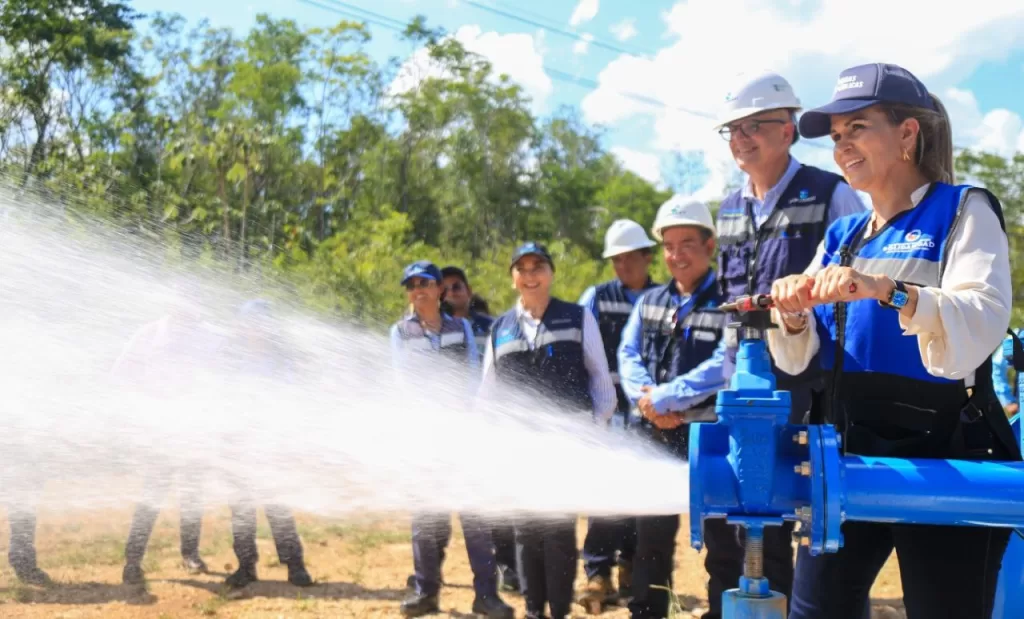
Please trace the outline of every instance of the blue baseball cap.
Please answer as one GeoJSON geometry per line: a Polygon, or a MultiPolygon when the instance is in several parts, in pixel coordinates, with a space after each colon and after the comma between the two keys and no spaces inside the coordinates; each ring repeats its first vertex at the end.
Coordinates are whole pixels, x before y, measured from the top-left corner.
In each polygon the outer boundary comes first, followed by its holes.
{"type": "Polygon", "coordinates": [[[831,115],[852,113],[879,103],[894,103],[935,110],[935,106],[925,85],[910,72],[896,65],[876,63],[856,66],[843,71],[838,78],[831,101],[827,104],[804,113],[799,120],[799,133],[806,138],[817,138],[831,133],[831,115]]]}
{"type": "Polygon", "coordinates": [[[440,283],[443,279],[439,268],[431,262],[427,260],[422,260],[413,263],[405,267],[401,284],[403,285],[409,280],[416,277],[433,280],[440,283]]]}
{"type": "Polygon", "coordinates": [[[548,263],[554,271],[554,265],[552,257],[544,245],[537,243],[531,241],[523,244],[513,253],[509,266],[510,271],[520,259],[526,256],[531,255],[537,256],[548,263]]]}

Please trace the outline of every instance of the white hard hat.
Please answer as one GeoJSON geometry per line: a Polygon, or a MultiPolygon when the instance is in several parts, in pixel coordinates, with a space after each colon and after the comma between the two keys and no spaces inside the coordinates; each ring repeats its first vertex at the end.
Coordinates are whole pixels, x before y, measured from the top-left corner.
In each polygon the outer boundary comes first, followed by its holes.
{"type": "Polygon", "coordinates": [[[715,236],[716,231],[711,211],[707,204],[689,197],[681,196],[674,196],[663,204],[659,208],[652,230],[652,235],[659,241],[663,240],[662,231],[667,228],[678,226],[699,226],[707,229],[715,236]]]}
{"type": "Polygon", "coordinates": [[[770,71],[759,71],[754,73],[745,73],[737,76],[731,90],[726,94],[725,101],[719,111],[715,128],[720,128],[733,122],[767,110],[784,109],[801,110],[801,104],[788,81],[778,74],[770,71]]]}
{"type": "Polygon", "coordinates": [[[653,247],[656,243],[648,237],[646,232],[640,224],[628,219],[621,219],[612,223],[605,234],[605,246],[603,257],[608,258],[631,251],[653,247]]]}

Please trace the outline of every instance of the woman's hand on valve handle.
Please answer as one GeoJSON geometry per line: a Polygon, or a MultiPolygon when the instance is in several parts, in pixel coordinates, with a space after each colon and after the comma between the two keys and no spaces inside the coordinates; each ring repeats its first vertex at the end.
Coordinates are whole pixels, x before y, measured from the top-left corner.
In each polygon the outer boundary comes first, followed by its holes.
{"type": "Polygon", "coordinates": [[[882,275],[870,275],[861,273],[849,267],[830,265],[818,272],[813,276],[802,274],[793,275],[776,280],[772,286],[771,295],[774,307],[778,309],[787,329],[791,332],[798,332],[806,325],[806,314],[813,306],[841,302],[848,302],[869,299],[886,301],[895,285],[889,277],[882,275]]]}

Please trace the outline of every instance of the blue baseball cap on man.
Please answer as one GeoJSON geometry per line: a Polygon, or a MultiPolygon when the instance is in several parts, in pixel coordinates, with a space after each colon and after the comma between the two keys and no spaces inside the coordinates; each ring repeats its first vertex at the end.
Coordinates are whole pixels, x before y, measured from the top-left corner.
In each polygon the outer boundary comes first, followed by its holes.
{"type": "Polygon", "coordinates": [[[922,82],[910,72],[896,65],[876,63],[856,66],[843,71],[838,78],[831,101],[827,104],[804,113],[799,120],[799,132],[803,137],[812,139],[828,135],[831,131],[831,116],[855,112],[880,103],[900,104],[934,110],[935,106],[927,89],[922,82]]]}
{"type": "Polygon", "coordinates": [[[513,254],[510,262],[509,269],[511,270],[519,260],[526,256],[531,255],[535,256],[548,263],[554,272],[554,265],[552,257],[544,245],[533,242],[527,242],[520,246],[513,254]]]}
{"type": "Polygon", "coordinates": [[[423,260],[412,263],[404,268],[401,284],[404,285],[412,278],[420,278],[433,280],[440,283],[443,279],[439,268],[431,262],[427,260],[423,260]]]}

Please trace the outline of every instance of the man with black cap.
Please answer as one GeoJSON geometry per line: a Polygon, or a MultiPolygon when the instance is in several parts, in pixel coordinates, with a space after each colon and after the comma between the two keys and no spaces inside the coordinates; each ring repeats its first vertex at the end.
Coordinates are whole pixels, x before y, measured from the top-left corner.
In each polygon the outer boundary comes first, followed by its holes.
{"type": "MultiPolygon", "coordinates": [[[[481,393],[485,396],[498,389],[529,389],[554,406],[566,411],[591,415],[600,422],[607,422],[615,412],[616,394],[610,375],[599,328],[593,314],[578,305],[552,297],[550,290],[555,276],[552,256],[543,245],[529,242],[515,250],[510,263],[513,284],[520,294],[516,306],[495,321],[484,357],[481,393]]],[[[570,614],[577,559],[576,515],[544,519],[521,518],[516,521],[516,541],[522,587],[528,619],[541,619],[545,605],[549,605],[552,619],[563,619],[570,614]]]]}

